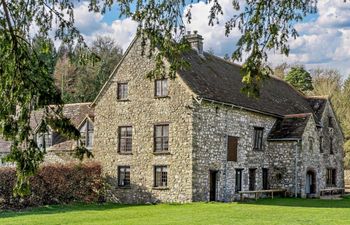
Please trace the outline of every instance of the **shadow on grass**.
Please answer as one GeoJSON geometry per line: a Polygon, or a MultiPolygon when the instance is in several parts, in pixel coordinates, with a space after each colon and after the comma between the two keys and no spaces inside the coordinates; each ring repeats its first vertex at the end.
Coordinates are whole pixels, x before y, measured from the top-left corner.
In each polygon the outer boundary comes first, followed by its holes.
{"type": "Polygon", "coordinates": [[[256,201],[243,202],[239,202],[239,204],[263,205],[266,206],[276,206],[295,207],[299,207],[320,208],[350,208],[350,196],[344,196],[343,199],[339,200],[317,199],[312,199],[290,198],[286,198],[264,199],[260,199],[256,201]]]}
{"type": "Polygon", "coordinates": [[[90,211],[99,211],[115,209],[119,209],[131,207],[141,207],[153,206],[151,205],[134,205],[111,203],[97,204],[75,203],[74,204],[60,205],[51,205],[34,208],[25,209],[20,211],[0,211],[0,219],[3,218],[15,217],[31,215],[35,215],[56,214],[69,212],[90,211]]]}

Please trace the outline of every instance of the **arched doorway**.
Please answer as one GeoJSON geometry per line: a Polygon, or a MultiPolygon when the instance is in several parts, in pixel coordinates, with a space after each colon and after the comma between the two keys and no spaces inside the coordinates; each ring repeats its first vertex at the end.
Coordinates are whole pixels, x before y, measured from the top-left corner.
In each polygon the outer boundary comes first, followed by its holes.
{"type": "Polygon", "coordinates": [[[306,194],[315,194],[316,192],[316,172],[313,170],[308,170],[306,174],[306,194]]]}

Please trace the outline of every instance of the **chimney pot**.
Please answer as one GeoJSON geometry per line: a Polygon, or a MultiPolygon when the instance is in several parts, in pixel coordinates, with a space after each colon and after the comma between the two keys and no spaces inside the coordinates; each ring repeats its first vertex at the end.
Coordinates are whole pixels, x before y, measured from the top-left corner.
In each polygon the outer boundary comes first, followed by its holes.
{"type": "Polygon", "coordinates": [[[196,30],[194,30],[194,34],[197,34],[199,32],[196,30]]]}
{"type": "Polygon", "coordinates": [[[187,35],[190,35],[191,33],[191,31],[187,31],[187,35]]]}

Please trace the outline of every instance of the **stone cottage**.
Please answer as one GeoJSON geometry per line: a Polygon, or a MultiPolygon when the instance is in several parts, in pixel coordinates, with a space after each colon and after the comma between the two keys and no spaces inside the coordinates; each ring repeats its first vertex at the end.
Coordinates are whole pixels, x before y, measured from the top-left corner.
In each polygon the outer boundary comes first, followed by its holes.
{"type": "MultiPolygon", "coordinates": [[[[41,123],[42,119],[43,112],[40,110],[33,112],[30,121],[30,125],[35,134],[35,138],[38,146],[41,148],[46,148],[47,153],[45,156],[45,162],[48,163],[64,163],[68,162],[75,161],[74,157],[72,155],[74,149],[78,143],[76,141],[67,139],[61,135],[49,128],[49,132],[45,133],[40,133],[38,129],[41,123]]],[[[92,107],[88,107],[92,104],[88,102],[86,103],[81,103],[65,104],[63,107],[63,113],[65,117],[69,118],[72,124],[80,131],[81,135],[81,141],[88,149],[92,150],[93,138],[93,129],[94,113],[92,107]]],[[[0,166],[11,166],[15,164],[5,163],[1,162],[1,158],[5,157],[10,151],[11,143],[0,138],[0,166]]]]}
{"type": "Polygon", "coordinates": [[[296,195],[301,197],[318,196],[324,187],[344,187],[343,170],[343,135],[329,99],[322,97],[306,97],[281,80],[271,77],[262,84],[260,99],[249,98],[240,91],[242,87],[240,71],[240,66],[226,61],[203,51],[202,37],[196,33],[186,36],[194,49],[183,56],[192,65],[187,71],[178,71],[176,79],[163,78],[152,81],[145,79],[146,74],[156,65],[154,59],[141,55],[142,47],[140,42],[137,38],[131,43],[124,56],[92,104],[95,111],[94,130],[94,157],[101,162],[105,173],[111,184],[111,197],[116,201],[130,203],[153,202],[232,201],[238,198],[238,192],[242,190],[256,190],[278,188],[284,188],[292,196],[296,195]]]}

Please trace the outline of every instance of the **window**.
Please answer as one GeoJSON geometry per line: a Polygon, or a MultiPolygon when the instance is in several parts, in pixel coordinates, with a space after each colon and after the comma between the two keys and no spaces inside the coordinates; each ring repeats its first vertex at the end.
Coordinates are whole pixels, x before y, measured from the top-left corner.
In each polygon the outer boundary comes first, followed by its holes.
{"type": "Polygon", "coordinates": [[[169,147],[169,125],[167,124],[165,125],[158,125],[154,126],[154,151],[157,152],[167,152],[169,147]]]}
{"type": "Polygon", "coordinates": [[[333,119],[330,115],[328,118],[328,127],[333,128],[333,119]]]}
{"type": "Polygon", "coordinates": [[[323,153],[323,136],[320,136],[320,141],[319,139],[320,144],[319,142],[320,147],[319,145],[320,151],[320,153],[323,153]]]}
{"type": "Polygon", "coordinates": [[[312,152],[313,150],[313,141],[314,141],[312,137],[309,137],[309,151],[312,152]]]}
{"type": "Polygon", "coordinates": [[[118,169],[118,186],[123,187],[130,187],[130,166],[119,166],[118,169]]]}
{"type": "Polygon", "coordinates": [[[128,98],[128,84],[126,83],[118,83],[117,98],[120,100],[127,100],[128,98]]]}
{"type": "Polygon", "coordinates": [[[268,176],[268,170],[267,168],[263,168],[262,171],[262,182],[263,190],[267,190],[269,189],[268,176]]]}
{"type": "Polygon", "coordinates": [[[237,152],[238,142],[238,138],[236,137],[228,136],[227,139],[227,161],[232,161],[237,162],[237,152]]]}
{"type": "Polygon", "coordinates": [[[329,186],[336,186],[336,169],[330,168],[328,170],[327,168],[326,175],[326,185],[329,186]]]}
{"type": "Polygon", "coordinates": [[[255,190],[256,176],[256,170],[255,168],[251,168],[250,170],[249,168],[249,189],[250,191],[254,191],[255,190]]]}
{"type": "Polygon", "coordinates": [[[262,150],[263,144],[263,136],[264,128],[258,127],[254,127],[254,149],[257,150],[262,150]]]}
{"type": "Polygon", "coordinates": [[[155,96],[158,97],[163,97],[168,96],[168,80],[166,79],[160,79],[155,81],[155,96]]]}
{"type": "Polygon", "coordinates": [[[242,179],[243,169],[236,169],[236,178],[235,187],[235,191],[238,192],[242,190],[242,179]]]}
{"type": "Polygon", "coordinates": [[[119,130],[119,152],[126,153],[130,153],[132,150],[132,127],[130,126],[126,126],[124,127],[120,127],[119,130]]]}
{"type": "Polygon", "coordinates": [[[330,154],[334,154],[333,145],[333,137],[330,137],[330,154]]]}
{"type": "Polygon", "coordinates": [[[92,122],[88,119],[86,119],[86,121],[83,126],[82,126],[80,130],[81,136],[81,140],[83,144],[84,144],[86,148],[92,148],[93,144],[93,132],[94,130],[92,122]]]}
{"type": "Polygon", "coordinates": [[[154,169],[154,187],[167,187],[167,166],[155,166],[154,169]]]}
{"type": "Polygon", "coordinates": [[[51,147],[52,145],[52,133],[53,132],[49,131],[45,133],[37,133],[36,136],[36,141],[38,148],[42,149],[51,147]]]}

